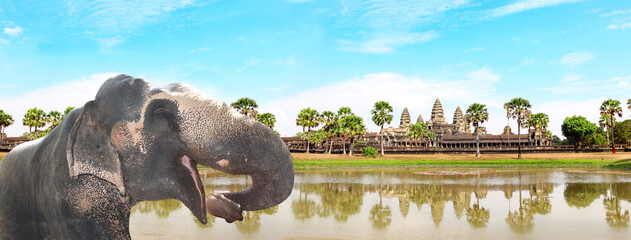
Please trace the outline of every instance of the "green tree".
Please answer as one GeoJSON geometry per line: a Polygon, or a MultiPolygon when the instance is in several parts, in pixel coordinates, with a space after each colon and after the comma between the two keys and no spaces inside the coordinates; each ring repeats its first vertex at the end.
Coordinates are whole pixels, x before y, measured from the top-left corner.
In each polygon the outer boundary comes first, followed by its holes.
{"type": "Polygon", "coordinates": [[[631,120],[628,119],[621,122],[616,122],[614,130],[612,132],[617,136],[616,139],[616,143],[619,144],[623,144],[628,145],[631,141],[631,120]]]}
{"type": "Polygon", "coordinates": [[[262,123],[267,126],[271,129],[273,129],[276,121],[275,115],[270,113],[261,113],[263,114],[259,114],[256,116],[256,120],[262,123]]]}
{"type": "Polygon", "coordinates": [[[305,152],[309,153],[310,149],[310,143],[309,145],[311,134],[311,128],[319,126],[320,122],[320,118],[318,113],[317,110],[309,108],[305,108],[307,109],[302,109],[297,118],[296,121],[297,126],[301,126],[303,127],[303,131],[304,133],[306,127],[307,129],[307,133],[306,131],[307,139],[307,151],[305,152]]]}
{"type": "Polygon", "coordinates": [[[465,118],[467,122],[472,124],[475,130],[476,136],[476,157],[480,157],[479,146],[479,133],[478,129],[479,125],[483,123],[488,120],[488,112],[486,106],[486,105],[478,103],[474,103],[470,105],[466,111],[465,118]]]}
{"type": "Polygon", "coordinates": [[[323,142],[325,138],[325,135],[322,130],[316,132],[312,134],[311,135],[310,142],[312,143],[319,144],[323,142]]]}
{"type": "Polygon", "coordinates": [[[529,101],[525,99],[521,98],[514,98],[507,102],[504,106],[507,111],[507,115],[517,120],[518,136],[518,159],[521,159],[521,143],[520,145],[521,138],[520,131],[522,122],[530,113],[530,108],[532,107],[529,101]]]}
{"type": "Polygon", "coordinates": [[[332,150],[332,143],[333,143],[332,139],[335,137],[339,136],[340,126],[340,119],[338,115],[331,111],[325,111],[321,114],[321,118],[324,124],[323,129],[326,139],[327,138],[329,145],[328,154],[330,154],[332,150]]]}
{"type": "Polygon", "coordinates": [[[13,124],[14,122],[13,117],[9,114],[6,113],[2,110],[0,110],[0,145],[3,141],[5,128],[13,124]]]}
{"type": "MultiPolygon", "coordinates": [[[[340,120],[347,116],[354,115],[352,112],[350,107],[340,107],[340,109],[338,111],[338,117],[340,120]]],[[[343,144],[342,142],[343,148],[343,154],[346,154],[346,145],[345,141],[347,136],[344,134],[344,130],[341,126],[341,121],[340,123],[339,134],[342,138],[343,144]]]]}
{"type": "Polygon", "coordinates": [[[349,156],[352,156],[353,149],[354,147],[355,138],[358,137],[363,136],[365,133],[365,127],[363,123],[363,118],[354,115],[350,115],[341,119],[341,123],[343,134],[344,135],[349,137],[351,141],[350,143],[349,156]]]}
{"type": "Polygon", "coordinates": [[[231,104],[231,107],[235,109],[241,113],[246,116],[255,117],[253,114],[255,111],[255,109],[259,107],[256,102],[255,100],[245,97],[244,98],[240,98],[236,101],[231,104]]]}
{"type": "Polygon", "coordinates": [[[595,133],[597,128],[596,125],[588,121],[585,117],[579,116],[575,116],[571,117],[566,117],[562,125],[562,133],[567,139],[572,138],[575,142],[575,149],[577,149],[579,145],[584,145],[589,138],[595,133]]]}
{"type": "Polygon", "coordinates": [[[428,128],[425,123],[420,122],[410,126],[409,131],[407,134],[408,136],[414,140],[418,141],[423,138],[427,136],[428,130],[428,128]]]}
{"type": "Polygon", "coordinates": [[[614,127],[616,114],[618,117],[622,117],[622,111],[619,100],[608,99],[603,102],[600,107],[600,114],[602,115],[606,115],[610,117],[609,122],[608,126],[607,124],[607,129],[608,133],[611,133],[612,151],[615,149],[614,143],[615,139],[613,134],[609,129],[614,127]]]}
{"type": "Polygon", "coordinates": [[[24,116],[23,123],[24,126],[29,126],[29,132],[33,132],[31,128],[34,128],[36,132],[38,127],[44,127],[46,123],[46,114],[43,110],[36,108],[32,108],[27,110],[27,112],[24,116]]]}
{"type": "Polygon", "coordinates": [[[46,120],[51,124],[51,127],[49,128],[54,129],[61,121],[62,115],[60,112],[56,111],[50,111],[47,116],[46,120]]]}
{"type": "Polygon", "coordinates": [[[379,102],[375,102],[374,107],[371,112],[372,114],[372,118],[373,122],[381,128],[380,133],[380,138],[381,154],[382,158],[384,156],[383,135],[382,130],[383,132],[383,126],[386,124],[390,124],[393,118],[392,111],[393,113],[393,109],[388,102],[382,101],[377,101],[379,102]]]}

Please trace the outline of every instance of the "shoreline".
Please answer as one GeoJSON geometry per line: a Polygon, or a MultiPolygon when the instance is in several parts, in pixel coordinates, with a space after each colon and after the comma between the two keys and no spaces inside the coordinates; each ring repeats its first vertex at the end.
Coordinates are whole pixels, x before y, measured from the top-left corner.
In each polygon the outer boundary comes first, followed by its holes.
{"type": "Polygon", "coordinates": [[[292,153],[295,169],[352,168],[390,168],[394,167],[401,168],[448,168],[452,169],[459,168],[587,168],[591,167],[619,169],[622,170],[631,170],[631,153],[540,153],[522,154],[522,160],[517,159],[517,154],[486,154],[477,159],[474,154],[415,154],[411,155],[399,154],[385,155],[384,157],[368,158],[361,156],[353,156],[334,154],[322,154],[292,153]]]}
{"type": "MultiPolygon", "coordinates": [[[[616,154],[606,153],[538,153],[522,154],[522,159],[518,160],[516,154],[484,154],[477,160],[473,154],[397,154],[387,155],[383,157],[371,158],[356,155],[352,156],[337,154],[299,153],[292,153],[293,160],[295,169],[334,169],[357,168],[421,168],[434,169],[438,168],[459,169],[488,168],[493,169],[500,168],[504,169],[527,168],[597,168],[621,170],[631,170],[631,153],[621,152],[616,154]]],[[[0,151],[0,163],[7,153],[0,151]]],[[[199,164],[198,168],[209,168],[199,164]]]]}

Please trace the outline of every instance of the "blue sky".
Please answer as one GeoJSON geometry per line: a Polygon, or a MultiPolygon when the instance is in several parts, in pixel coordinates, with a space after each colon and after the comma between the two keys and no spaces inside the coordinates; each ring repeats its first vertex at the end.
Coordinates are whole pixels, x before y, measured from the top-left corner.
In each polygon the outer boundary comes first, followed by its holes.
{"type": "MultiPolygon", "coordinates": [[[[550,130],[561,137],[560,125],[564,117],[576,114],[597,122],[600,102],[611,97],[626,104],[631,87],[631,2],[620,0],[514,0],[500,1],[478,0],[338,0],[215,1],[185,0],[128,1],[118,0],[12,1],[0,0],[0,109],[13,115],[17,123],[6,129],[11,137],[28,130],[20,124],[27,108],[38,107],[47,111],[62,110],[67,106],[81,106],[93,97],[103,81],[117,73],[125,73],[158,83],[185,82],[220,100],[230,103],[240,97],[251,97],[259,103],[259,112],[273,112],[277,118],[276,129],[284,136],[291,136],[302,129],[294,124],[300,108],[311,107],[321,111],[350,106],[355,113],[363,117],[369,130],[375,131],[379,128],[370,121],[370,109],[375,101],[389,101],[395,110],[392,126],[397,127],[402,109],[407,106],[414,120],[420,114],[428,121],[435,98],[440,98],[449,122],[457,106],[464,110],[473,102],[487,104],[491,118],[485,125],[491,133],[500,133],[507,122],[502,104],[515,96],[531,100],[533,111],[550,114],[550,130]]],[[[624,118],[629,118],[631,112],[624,107],[624,118]]]]}

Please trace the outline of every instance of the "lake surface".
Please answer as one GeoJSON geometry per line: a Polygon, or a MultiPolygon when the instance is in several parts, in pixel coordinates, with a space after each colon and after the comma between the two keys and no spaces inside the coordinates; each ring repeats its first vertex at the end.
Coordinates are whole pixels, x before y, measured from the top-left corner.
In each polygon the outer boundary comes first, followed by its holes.
{"type": "MultiPolygon", "coordinates": [[[[450,172],[410,170],[354,170],[298,171],[293,191],[290,197],[280,205],[271,209],[254,212],[245,212],[245,221],[228,224],[222,219],[209,216],[209,223],[205,225],[199,223],[186,207],[178,201],[172,200],[140,203],[132,210],[130,226],[132,238],[137,239],[398,239],[630,239],[629,214],[631,207],[631,172],[575,170],[565,170],[455,171],[450,172]]],[[[202,174],[206,193],[232,191],[248,188],[251,184],[246,176],[232,176],[211,171],[202,174]]]]}

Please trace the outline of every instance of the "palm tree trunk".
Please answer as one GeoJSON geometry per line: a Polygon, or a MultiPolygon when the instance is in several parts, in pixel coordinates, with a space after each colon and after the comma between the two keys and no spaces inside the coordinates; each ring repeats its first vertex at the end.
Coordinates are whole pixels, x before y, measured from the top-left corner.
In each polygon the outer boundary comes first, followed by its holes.
{"type": "Polygon", "coordinates": [[[353,149],[354,137],[351,136],[351,140],[349,148],[349,156],[352,156],[353,149]]]}
{"type": "Polygon", "coordinates": [[[615,153],[615,149],[614,132],[614,123],[615,125],[614,120],[612,116],[611,123],[612,121],[611,126],[611,139],[612,153],[615,153]]]}
{"type": "Polygon", "coordinates": [[[4,132],[4,125],[0,125],[0,146],[1,146],[3,142],[4,132]]]}
{"type": "MultiPolygon", "coordinates": [[[[518,129],[518,159],[521,159],[521,152],[520,137],[521,137],[520,132],[521,126],[520,128],[521,121],[518,120],[518,124],[517,123],[518,129]]],[[[520,116],[518,116],[518,118],[519,120],[520,116]]]]}
{"type": "Polygon", "coordinates": [[[610,132],[609,134],[610,130],[608,125],[607,127],[607,133],[606,131],[607,135],[606,133],[607,144],[609,147],[610,143],[610,132]]]}
{"type": "Polygon", "coordinates": [[[331,154],[332,150],[332,145],[333,141],[332,138],[329,138],[329,144],[330,146],[329,147],[328,154],[331,154]]]}
{"type": "Polygon", "coordinates": [[[383,125],[381,125],[380,138],[381,151],[381,155],[382,157],[384,156],[384,152],[383,137],[383,125]]]}
{"type": "Polygon", "coordinates": [[[346,151],[345,139],[345,136],[342,136],[343,142],[343,154],[344,154],[348,153],[346,151]]]}
{"type": "Polygon", "coordinates": [[[309,153],[310,147],[310,125],[308,128],[307,136],[308,134],[307,143],[307,151],[305,152],[309,153]]]}

